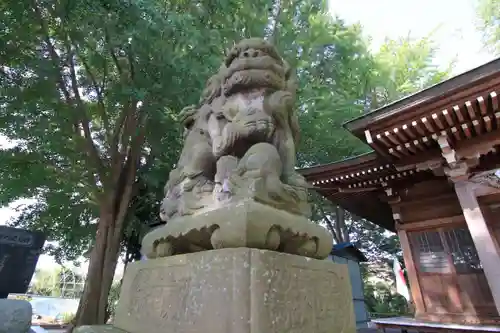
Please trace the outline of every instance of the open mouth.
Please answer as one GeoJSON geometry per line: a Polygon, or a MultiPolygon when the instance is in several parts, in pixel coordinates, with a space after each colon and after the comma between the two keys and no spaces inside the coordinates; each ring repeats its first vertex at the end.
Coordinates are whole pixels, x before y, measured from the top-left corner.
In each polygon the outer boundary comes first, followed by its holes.
{"type": "Polygon", "coordinates": [[[272,72],[267,70],[253,69],[243,70],[235,72],[232,76],[228,77],[224,84],[224,95],[229,96],[235,93],[248,91],[253,89],[268,88],[274,90],[283,90],[285,87],[285,81],[283,78],[276,75],[272,72]]]}
{"type": "Polygon", "coordinates": [[[257,57],[249,58],[237,58],[233,60],[228,68],[226,75],[226,79],[229,78],[236,73],[241,71],[252,70],[259,70],[268,71],[279,77],[284,78],[286,73],[284,68],[272,57],[265,55],[257,57]]]}
{"type": "Polygon", "coordinates": [[[224,81],[224,92],[226,96],[230,95],[238,91],[243,91],[256,88],[268,88],[276,90],[284,89],[285,83],[285,75],[286,75],[284,67],[278,63],[276,59],[267,55],[258,55],[260,56],[252,57],[234,58],[227,69],[224,81]]]}

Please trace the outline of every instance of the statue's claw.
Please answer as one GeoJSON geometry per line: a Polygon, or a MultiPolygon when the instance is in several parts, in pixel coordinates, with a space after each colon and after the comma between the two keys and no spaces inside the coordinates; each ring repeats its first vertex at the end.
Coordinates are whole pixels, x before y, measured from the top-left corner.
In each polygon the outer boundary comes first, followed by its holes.
{"type": "Polygon", "coordinates": [[[285,174],[282,177],[284,183],[288,185],[293,187],[308,188],[310,187],[304,177],[296,172],[293,172],[285,174]]]}

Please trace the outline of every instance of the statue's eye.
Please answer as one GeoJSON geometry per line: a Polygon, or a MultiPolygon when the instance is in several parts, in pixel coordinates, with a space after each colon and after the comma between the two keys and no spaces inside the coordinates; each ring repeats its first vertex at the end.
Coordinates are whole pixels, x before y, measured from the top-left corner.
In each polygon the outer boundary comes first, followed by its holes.
{"type": "Polygon", "coordinates": [[[225,118],[223,114],[221,113],[220,113],[216,115],[216,119],[219,120],[223,120],[225,118]]]}

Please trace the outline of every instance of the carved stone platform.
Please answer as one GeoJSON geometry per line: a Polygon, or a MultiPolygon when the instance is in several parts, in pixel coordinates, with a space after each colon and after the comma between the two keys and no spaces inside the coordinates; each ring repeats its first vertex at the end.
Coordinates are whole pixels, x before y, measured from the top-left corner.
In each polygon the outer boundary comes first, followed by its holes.
{"type": "Polygon", "coordinates": [[[328,260],[319,260],[293,255],[264,250],[240,248],[215,250],[155,259],[132,263],[127,267],[113,327],[77,330],[78,333],[162,333],[179,332],[202,333],[280,333],[284,332],[303,333],[355,333],[355,323],[351,290],[347,266],[334,263],[328,260]]]}
{"type": "Polygon", "coordinates": [[[289,213],[285,211],[251,200],[246,200],[228,204],[210,211],[195,215],[179,217],[169,221],[166,225],[151,231],[144,238],[142,242],[142,253],[149,258],[165,257],[181,253],[189,253],[213,249],[246,247],[250,248],[265,249],[322,259],[327,257],[331,250],[332,244],[332,235],[324,228],[309,221],[306,217],[289,213]]]}
{"type": "MultiPolygon", "coordinates": [[[[73,333],[129,333],[115,327],[111,325],[100,325],[98,326],[81,326],[74,329],[73,333]]],[[[146,333],[146,331],[143,332],[146,333]]]]}

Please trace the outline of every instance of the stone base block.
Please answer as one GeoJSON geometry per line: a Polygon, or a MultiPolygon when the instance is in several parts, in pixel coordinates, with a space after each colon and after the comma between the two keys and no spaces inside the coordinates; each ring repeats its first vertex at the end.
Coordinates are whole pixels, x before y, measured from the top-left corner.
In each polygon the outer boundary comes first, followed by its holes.
{"type": "Polygon", "coordinates": [[[0,299],[0,333],[27,333],[30,331],[32,316],[32,308],[31,304],[27,301],[23,300],[9,299],[0,299]]]}
{"type": "Polygon", "coordinates": [[[330,252],[333,243],[332,236],[326,229],[310,221],[306,217],[293,214],[253,200],[241,200],[200,214],[184,216],[173,219],[163,226],[153,230],[146,235],[142,242],[142,252],[149,258],[155,258],[214,249],[247,247],[252,248],[274,250],[281,252],[306,256],[319,259],[326,258],[330,252]]]}
{"type": "MultiPolygon", "coordinates": [[[[73,333],[128,333],[111,325],[100,325],[98,326],[82,326],[78,327],[73,330],[73,333]]],[[[144,331],[144,333],[148,332],[144,331]]]]}
{"type": "MultiPolygon", "coordinates": [[[[271,251],[244,248],[215,250],[148,260],[128,265],[123,282],[121,294],[113,326],[129,333],[166,333],[175,332],[208,333],[355,333],[355,324],[350,283],[347,267],[327,260],[319,260],[271,251]]],[[[91,331],[77,331],[81,333],[104,333],[109,331],[97,330],[91,331]]]]}

